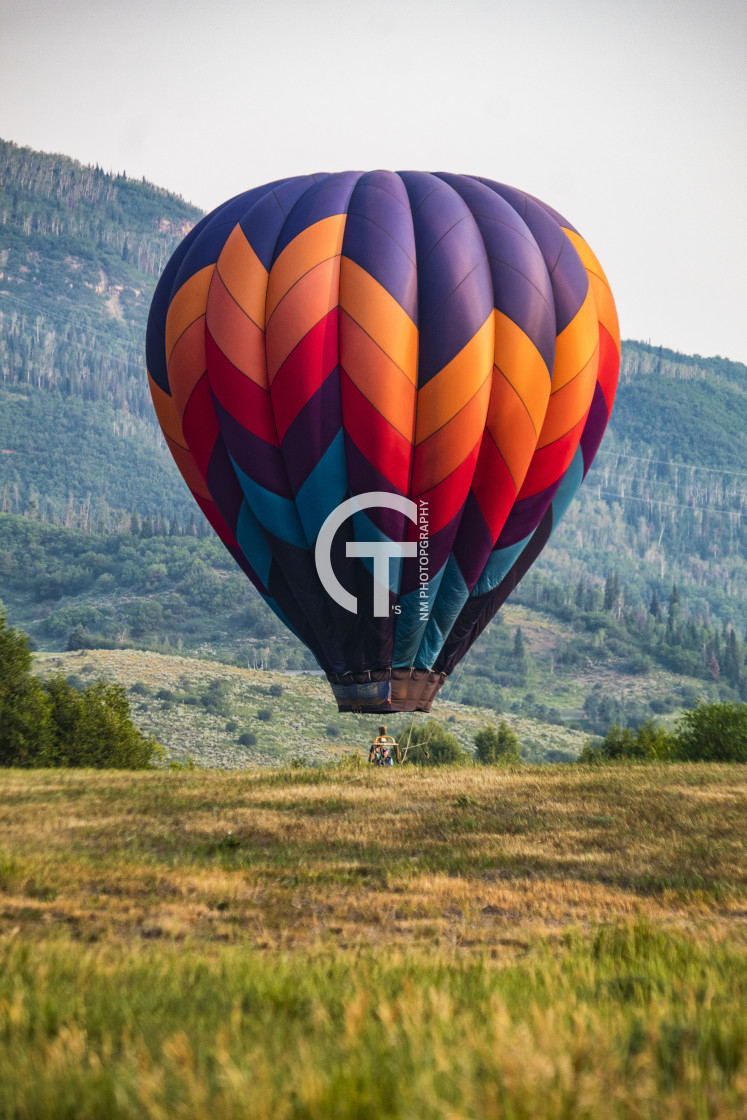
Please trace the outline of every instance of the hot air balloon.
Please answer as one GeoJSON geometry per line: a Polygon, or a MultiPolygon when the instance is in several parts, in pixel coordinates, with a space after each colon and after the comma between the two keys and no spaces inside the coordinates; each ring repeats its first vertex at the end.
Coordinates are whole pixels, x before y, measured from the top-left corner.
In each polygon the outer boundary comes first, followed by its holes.
{"type": "Polygon", "coordinates": [[[195,499],[217,534],[275,614],[305,643],[325,671],[341,711],[429,711],[437,691],[542,550],[591,465],[609,418],[619,370],[620,340],[615,306],[604,273],[586,241],[561,215],[532,196],[484,178],[441,173],[371,171],[299,176],[260,186],[223,203],[190,231],[167,264],[154,295],[147,329],[147,365],[154,406],[170,450],[195,499]]]}

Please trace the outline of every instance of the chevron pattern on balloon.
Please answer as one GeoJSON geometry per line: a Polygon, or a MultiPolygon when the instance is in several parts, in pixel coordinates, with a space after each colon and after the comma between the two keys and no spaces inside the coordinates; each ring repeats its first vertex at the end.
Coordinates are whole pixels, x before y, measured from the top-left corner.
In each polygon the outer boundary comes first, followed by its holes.
{"type": "Polygon", "coordinates": [[[156,288],[148,326],[147,356],[150,391],[164,436],[185,482],[216,532],[265,600],[312,652],[330,680],[341,710],[428,710],[440,686],[543,548],[592,462],[612,409],[619,366],[619,331],[613,298],[600,264],[580,234],[554,210],[528,195],[487,179],[442,173],[373,171],[310,175],[283,180],[240,194],[203,219],[180,244],[156,288]],[[361,509],[341,525],[331,545],[331,562],[339,587],[358,601],[355,614],[329,593],[316,568],[315,548],[323,523],[345,500],[374,493],[411,500],[418,518],[383,504],[361,509]],[[415,542],[428,562],[426,596],[421,561],[407,554],[388,563],[388,614],[374,612],[373,561],[355,543],[379,541],[385,547],[415,542]]]}

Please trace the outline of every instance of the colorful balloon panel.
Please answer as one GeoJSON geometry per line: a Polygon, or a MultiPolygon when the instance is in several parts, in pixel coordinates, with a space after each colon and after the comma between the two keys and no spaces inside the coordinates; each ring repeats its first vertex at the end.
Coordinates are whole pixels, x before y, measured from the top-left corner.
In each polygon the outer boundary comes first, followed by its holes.
{"type": "Polygon", "coordinates": [[[487,179],[459,175],[379,171],[312,175],[273,182],[234,198],[203,219],[179,245],[156,288],[147,329],[147,363],[154,405],[167,442],[184,479],[218,535],[271,608],[312,651],[330,681],[341,710],[428,710],[438,689],[542,549],[588,470],[609,419],[619,370],[620,339],[614,302],[602,269],[581,235],[555,211],[528,195],[487,179]],[[339,595],[320,577],[316,552],[321,529],[336,509],[353,497],[361,499],[330,540],[330,565],[339,595]],[[375,557],[376,547],[388,558],[383,568],[375,557]]]}

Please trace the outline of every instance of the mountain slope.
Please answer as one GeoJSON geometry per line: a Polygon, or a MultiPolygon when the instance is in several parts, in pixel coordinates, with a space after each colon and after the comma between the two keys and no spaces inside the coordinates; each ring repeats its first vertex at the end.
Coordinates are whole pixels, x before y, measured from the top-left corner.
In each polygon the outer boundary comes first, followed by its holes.
{"type": "Polygon", "coordinates": [[[717,471],[737,471],[747,483],[747,366],[717,358],[706,359],[681,355],[639,343],[625,342],[620,382],[605,449],[619,448],[637,454],[652,453],[655,458],[717,471]]]}

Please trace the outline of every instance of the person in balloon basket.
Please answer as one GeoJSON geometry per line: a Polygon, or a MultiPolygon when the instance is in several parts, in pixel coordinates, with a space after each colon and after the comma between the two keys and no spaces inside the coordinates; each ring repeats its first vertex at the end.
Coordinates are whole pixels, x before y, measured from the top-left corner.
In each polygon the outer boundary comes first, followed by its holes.
{"type": "Polygon", "coordinates": [[[374,738],[369,751],[369,762],[376,765],[389,766],[393,766],[393,760],[390,748],[395,745],[395,740],[387,734],[387,730],[386,726],[380,726],[378,735],[374,738]]]}

